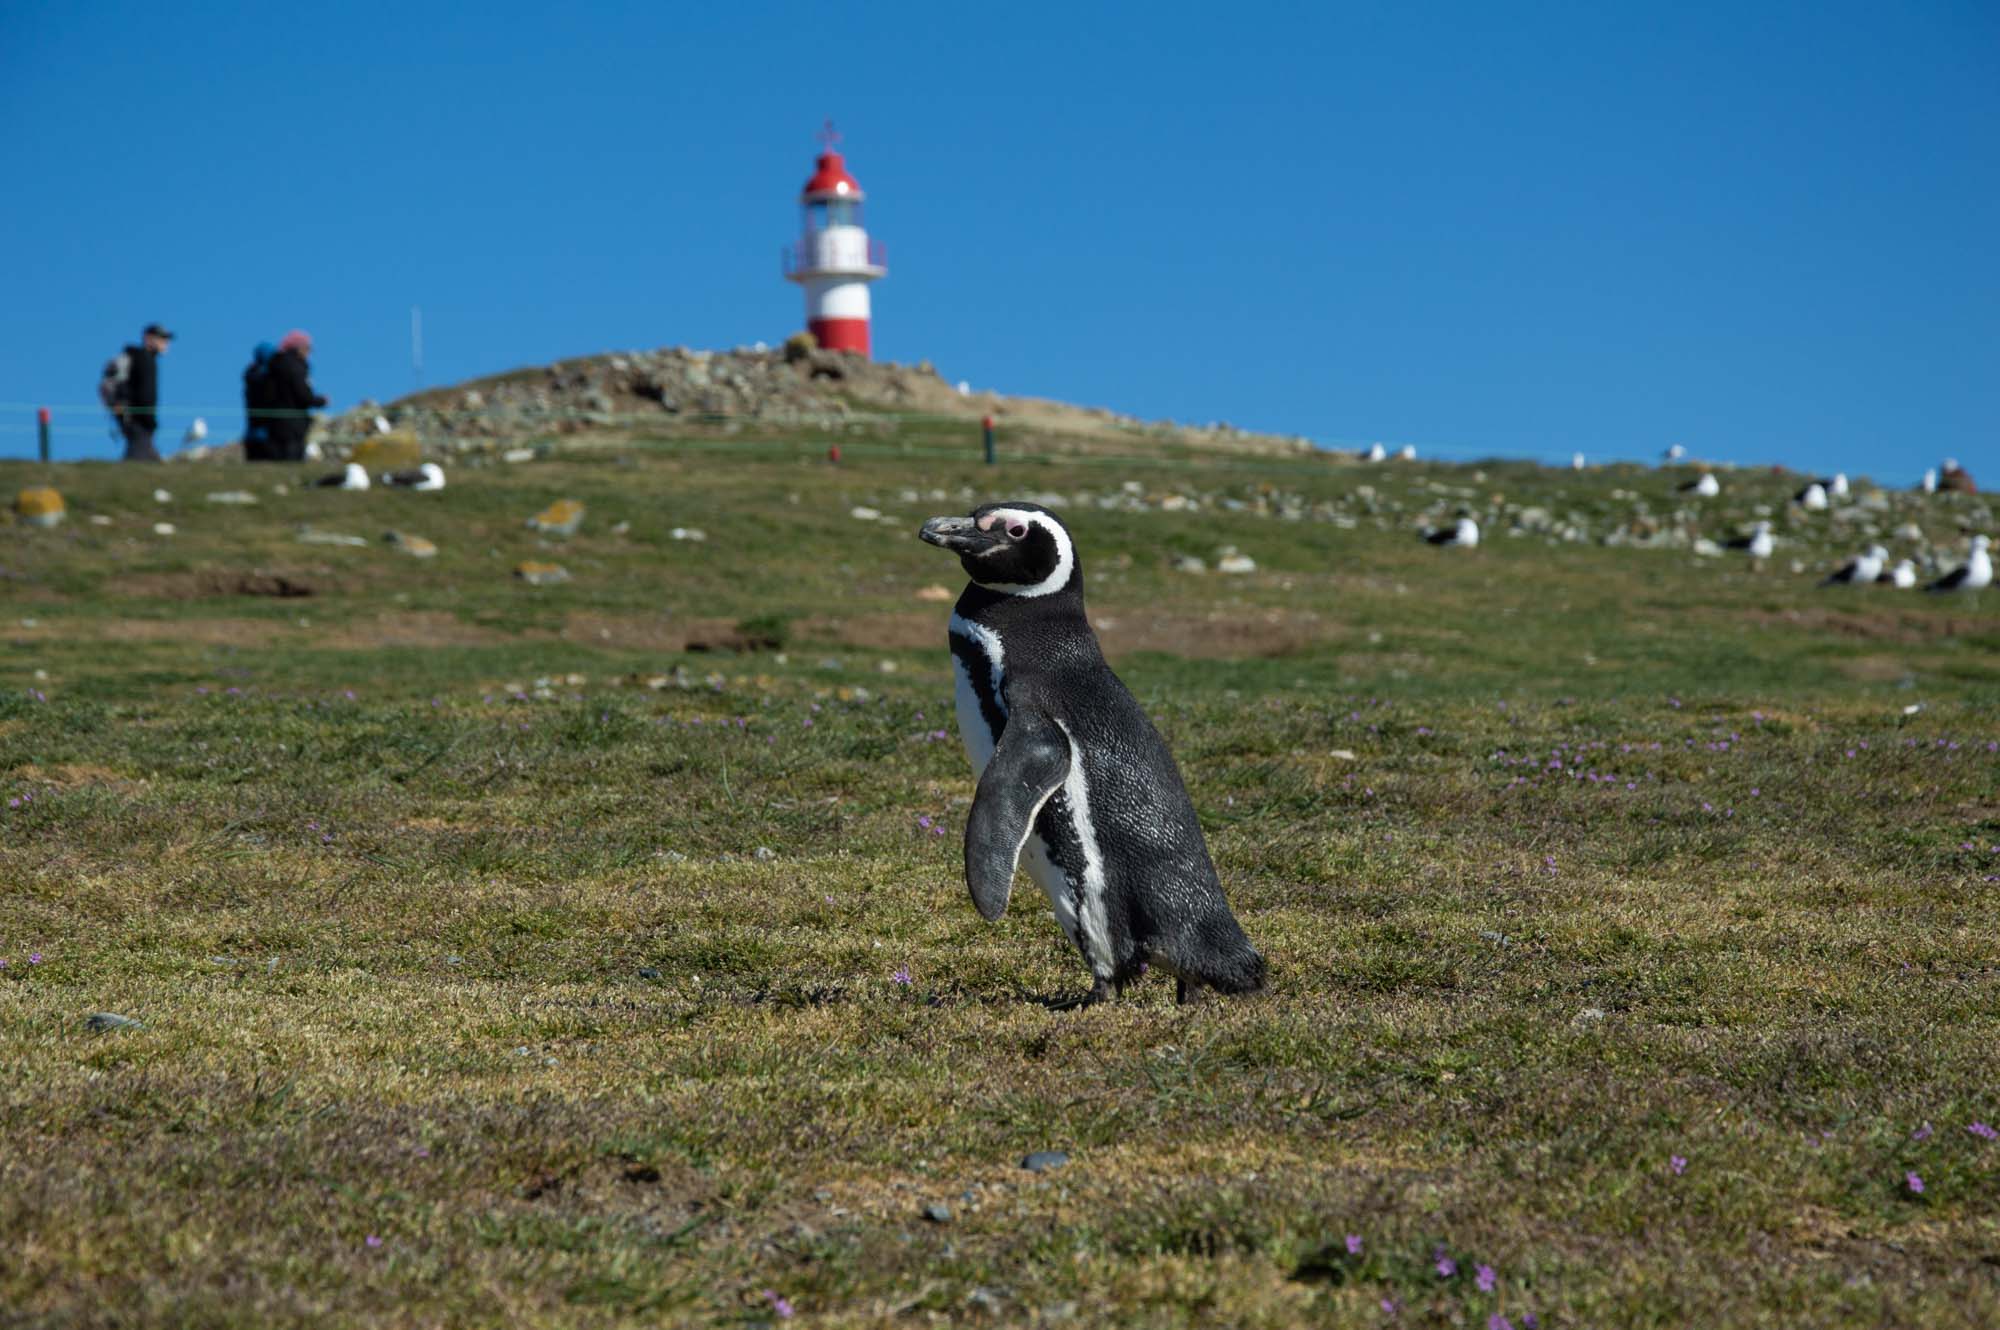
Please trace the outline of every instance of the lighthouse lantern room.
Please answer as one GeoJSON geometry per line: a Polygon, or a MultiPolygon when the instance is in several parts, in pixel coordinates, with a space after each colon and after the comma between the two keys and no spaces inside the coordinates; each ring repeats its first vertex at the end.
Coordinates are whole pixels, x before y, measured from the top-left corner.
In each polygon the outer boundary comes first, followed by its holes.
{"type": "Polygon", "coordinates": [[[804,287],[808,327],[820,347],[870,356],[870,300],[868,283],[887,275],[884,247],[867,236],[862,219],[863,192],[832,145],[839,140],[829,123],[820,135],[822,146],[814,172],[801,193],[802,220],[800,238],[782,251],[784,276],[804,287]]]}

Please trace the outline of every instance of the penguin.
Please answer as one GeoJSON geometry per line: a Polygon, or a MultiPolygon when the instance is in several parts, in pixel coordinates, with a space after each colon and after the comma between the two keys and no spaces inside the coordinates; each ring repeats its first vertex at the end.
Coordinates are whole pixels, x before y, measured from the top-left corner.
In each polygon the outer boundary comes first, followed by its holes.
{"type": "Polygon", "coordinates": [[[1229,909],[1188,794],[1165,742],[1107,663],[1084,612],[1082,567],[1072,535],[1053,512],[1029,502],[982,505],[967,516],[934,517],[923,524],[919,539],[955,554],[971,580],[954,607],[946,635],[955,674],[957,724],[978,783],[964,838],[967,883],[976,909],[989,922],[1004,914],[1018,862],[1046,894],[1061,928],[1091,970],[1091,990],[1064,1006],[1089,1006],[1111,1000],[1153,966],[1176,976],[1176,1001],[1186,1003],[1204,987],[1229,995],[1260,992],[1267,967],[1229,909]]]}
{"type": "Polygon", "coordinates": [[[1469,516],[1459,516],[1452,527],[1426,530],[1422,537],[1427,543],[1437,546],[1471,548],[1478,546],[1480,534],[1477,522],[1469,516]]]}
{"type": "Polygon", "coordinates": [[[1770,558],[1774,548],[1770,521],[1761,520],[1756,522],[1751,536],[1735,538],[1725,543],[1728,549],[1745,551],[1753,561],[1761,562],[1770,558]]]}
{"type": "Polygon", "coordinates": [[[1677,487],[1677,493],[1692,494],[1698,497],[1717,497],[1720,493],[1720,486],[1714,475],[1709,472],[1703,472],[1696,480],[1684,483],[1677,487]]]}
{"type": "Polygon", "coordinates": [[[334,488],[357,491],[365,491],[371,487],[367,471],[359,463],[349,462],[344,465],[342,471],[324,476],[315,482],[315,487],[334,488]]]}
{"type": "Polygon", "coordinates": [[[421,492],[441,491],[445,486],[445,476],[440,466],[433,462],[426,462],[414,469],[382,473],[380,480],[384,486],[409,489],[421,492]]]}
{"type": "Polygon", "coordinates": [[[1993,582],[1993,567],[1988,553],[1989,539],[1986,535],[1977,535],[1972,538],[1970,551],[1965,564],[1927,585],[1925,591],[1934,593],[1977,592],[1993,582]]]}
{"type": "Polygon", "coordinates": [[[1881,574],[1888,556],[1886,549],[1878,544],[1851,558],[1845,565],[1822,580],[1819,585],[1823,587],[1831,585],[1860,585],[1873,584],[1881,574]]]}

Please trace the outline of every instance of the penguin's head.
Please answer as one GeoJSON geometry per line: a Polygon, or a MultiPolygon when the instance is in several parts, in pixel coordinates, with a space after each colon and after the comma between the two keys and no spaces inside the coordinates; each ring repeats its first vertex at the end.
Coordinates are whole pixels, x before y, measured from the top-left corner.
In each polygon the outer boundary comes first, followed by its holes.
{"type": "Polygon", "coordinates": [[[919,533],[921,540],[957,554],[964,570],[973,582],[989,590],[1015,596],[1040,597],[1064,590],[1080,579],[1080,567],[1069,532],[1051,511],[1030,502],[985,504],[964,517],[935,517],[925,522],[919,533]]]}

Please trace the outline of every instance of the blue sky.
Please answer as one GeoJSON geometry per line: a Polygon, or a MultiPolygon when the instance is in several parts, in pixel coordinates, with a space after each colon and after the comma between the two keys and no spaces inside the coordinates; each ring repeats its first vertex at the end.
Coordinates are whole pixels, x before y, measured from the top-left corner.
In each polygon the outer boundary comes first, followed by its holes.
{"type": "Polygon", "coordinates": [[[1323,6],[527,5],[58,4],[21,0],[0,8],[0,456],[31,449],[28,405],[59,405],[63,455],[110,455],[91,403],[101,362],[151,318],[182,334],[163,370],[166,440],[198,411],[233,430],[239,371],[253,343],[299,325],[317,337],[316,379],[337,407],[410,389],[409,307],[424,308],[426,380],[436,384],[596,350],[777,341],[802,324],[801,297],[777,272],[822,117],[835,117],[892,269],[875,291],[876,353],[1003,390],[1348,441],[1412,441],[1438,455],[1651,456],[1675,440],[1708,457],[1911,478],[1944,454],[2000,480],[2000,9],[1990,4],[1380,4],[1323,6]]]}

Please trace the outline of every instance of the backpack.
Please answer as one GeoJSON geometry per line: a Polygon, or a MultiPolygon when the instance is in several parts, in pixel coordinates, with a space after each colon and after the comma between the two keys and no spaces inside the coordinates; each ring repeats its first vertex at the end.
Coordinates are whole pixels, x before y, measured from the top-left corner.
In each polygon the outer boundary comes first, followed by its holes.
{"type": "Polygon", "coordinates": [[[131,359],[129,351],[123,351],[107,362],[101,374],[98,389],[100,400],[106,408],[114,412],[127,404],[129,398],[131,359]]]}

